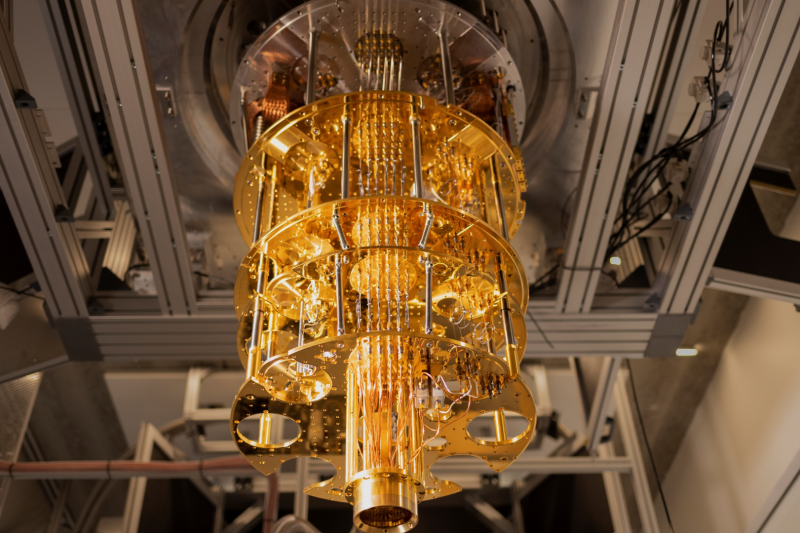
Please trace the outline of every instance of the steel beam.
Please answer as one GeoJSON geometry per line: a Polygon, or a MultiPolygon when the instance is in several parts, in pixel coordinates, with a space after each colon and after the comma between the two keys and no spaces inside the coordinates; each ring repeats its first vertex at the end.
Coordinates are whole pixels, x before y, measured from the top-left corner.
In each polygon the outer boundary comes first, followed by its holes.
{"type": "Polygon", "coordinates": [[[197,312],[197,305],[189,255],[178,197],[166,153],[161,116],[155,95],[151,71],[142,36],[135,0],[112,2],[97,0],[77,0],[86,26],[88,44],[94,57],[101,93],[100,98],[110,120],[110,127],[116,140],[120,164],[127,194],[150,259],[162,314],[184,315],[197,312]]]}
{"type": "Polygon", "coordinates": [[[612,231],[629,165],[645,113],[647,100],[657,69],[675,0],[653,0],[637,2],[621,1],[618,8],[617,19],[597,102],[597,107],[581,175],[578,197],[564,249],[563,269],[556,302],[556,310],[560,312],[586,312],[590,311],[607,247],[612,231]]]}
{"type": "Polygon", "coordinates": [[[748,7],[742,34],[734,41],[730,67],[720,88],[720,93],[729,92],[734,100],[730,109],[719,111],[718,122],[698,148],[699,157],[684,200],[692,209],[691,220],[676,223],[654,288],[662,295],[661,313],[682,314],[693,312],[702,293],[731,220],[800,49],[800,3],[790,0],[754,0],[748,7]]]}

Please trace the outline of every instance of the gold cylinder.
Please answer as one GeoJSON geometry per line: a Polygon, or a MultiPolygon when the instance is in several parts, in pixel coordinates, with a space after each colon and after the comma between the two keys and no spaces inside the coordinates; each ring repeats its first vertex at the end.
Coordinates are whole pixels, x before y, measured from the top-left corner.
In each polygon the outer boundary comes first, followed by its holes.
{"type": "Polygon", "coordinates": [[[425,493],[424,486],[418,481],[396,470],[377,469],[363,473],[363,477],[357,480],[351,485],[354,510],[354,523],[358,529],[366,533],[402,533],[414,528],[418,520],[418,502],[425,493]]]}
{"type": "Polygon", "coordinates": [[[505,415],[503,411],[494,411],[494,417],[496,440],[498,443],[508,440],[507,435],[506,422],[505,415]]]}
{"type": "Polygon", "coordinates": [[[411,420],[409,420],[409,453],[413,460],[410,460],[409,465],[412,473],[417,476],[422,476],[424,468],[422,445],[422,438],[423,432],[422,428],[421,413],[415,409],[412,412],[411,420]],[[416,456],[414,457],[415,452],[416,456]]]}
{"type": "Polygon", "coordinates": [[[259,444],[270,444],[271,418],[270,414],[267,412],[262,412],[260,418],[259,423],[259,427],[258,440],[259,444]]]}
{"type": "Polygon", "coordinates": [[[348,369],[346,375],[347,384],[346,397],[346,431],[348,437],[345,444],[345,479],[350,480],[358,471],[358,427],[359,423],[358,410],[358,394],[356,381],[356,377],[352,371],[348,369]]]}
{"type": "Polygon", "coordinates": [[[261,362],[261,356],[262,334],[264,318],[264,303],[263,298],[260,294],[256,294],[253,311],[253,321],[251,339],[248,346],[248,355],[246,373],[248,379],[254,378],[258,372],[261,362]]]}
{"type": "Polygon", "coordinates": [[[518,357],[517,345],[513,344],[506,344],[505,349],[506,361],[509,367],[509,372],[508,376],[510,379],[514,379],[519,376],[520,368],[519,355],[518,357]]]}

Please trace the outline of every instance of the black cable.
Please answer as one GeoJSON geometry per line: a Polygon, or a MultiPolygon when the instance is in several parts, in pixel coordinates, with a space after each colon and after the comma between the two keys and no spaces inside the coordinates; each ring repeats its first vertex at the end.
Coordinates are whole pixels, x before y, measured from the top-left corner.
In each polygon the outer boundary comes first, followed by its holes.
{"type": "Polygon", "coordinates": [[[0,289],[6,290],[6,291],[14,293],[18,295],[24,296],[37,299],[44,301],[45,299],[42,297],[37,295],[29,294],[23,291],[30,290],[30,287],[25,289],[22,291],[17,290],[7,287],[0,285],[0,289]]]}
{"type": "Polygon", "coordinates": [[[656,466],[643,420],[634,382],[632,370],[629,359],[626,359],[626,363],[628,368],[632,393],[639,421],[653,471],[656,479],[657,485],[664,509],[667,520],[671,533],[674,533],[674,529],[668,509],[661,482],[656,466]]]}

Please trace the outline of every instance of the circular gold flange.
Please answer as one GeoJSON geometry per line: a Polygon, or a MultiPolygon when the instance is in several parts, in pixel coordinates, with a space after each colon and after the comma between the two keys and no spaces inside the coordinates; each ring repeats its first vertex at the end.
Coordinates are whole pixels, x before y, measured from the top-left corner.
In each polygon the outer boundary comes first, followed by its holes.
{"type": "Polygon", "coordinates": [[[354,523],[358,529],[366,533],[403,533],[416,526],[418,519],[418,502],[425,498],[426,490],[424,484],[403,470],[390,468],[364,470],[347,486],[344,492],[346,498],[354,507],[354,523]]]}

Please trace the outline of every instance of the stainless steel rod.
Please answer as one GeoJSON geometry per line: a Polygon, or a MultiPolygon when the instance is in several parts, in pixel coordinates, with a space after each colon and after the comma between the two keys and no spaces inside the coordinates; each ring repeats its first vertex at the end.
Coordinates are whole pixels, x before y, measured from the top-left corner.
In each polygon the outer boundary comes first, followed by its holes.
{"type": "Polygon", "coordinates": [[[306,91],[306,105],[310,104],[315,101],[316,91],[317,71],[316,67],[317,63],[318,47],[318,41],[319,33],[312,30],[309,35],[307,84],[306,91]]]}
{"type": "Polygon", "coordinates": [[[426,293],[425,308],[425,323],[424,328],[425,334],[431,335],[433,330],[432,327],[432,262],[429,256],[425,261],[425,272],[426,280],[425,289],[426,293]]]}
{"type": "Polygon", "coordinates": [[[496,214],[500,225],[503,238],[507,241],[509,241],[509,235],[502,191],[500,180],[499,171],[496,160],[496,156],[492,156],[490,160],[491,173],[491,177],[495,195],[495,200],[496,214]]]}
{"type": "Polygon", "coordinates": [[[448,105],[455,104],[454,91],[452,75],[451,60],[450,56],[448,38],[446,29],[442,28],[439,32],[440,51],[440,55],[442,67],[444,84],[446,104],[448,105]]]}
{"type": "Polygon", "coordinates": [[[341,223],[340,217],[338,213],[338,209],[335,209],[332,218],[332,222],[339,238],[341,247],[344,251],[349,248],[349,246],[345,236],[341,223]]]}
{"type": "Polygon", "coordinates": [[[423,211],[426,217],[425,225],[423,231],[418,247],[420,249],[425,249],[427,242],[432,226],[434,220],[434,216],[432,212],[430,204],[425,203],[424,206],[423,211]]]}
{"type": "Polygon", "coordinates": [[[340,254],[335,257],[335,284],[336,294],[337,316],[337,335],[345,335],[344,301],[343,296],[342,271],[342,265],[341,256],[340,254]]]}
{"type": "Polygon", "coordinates": [[[420,119],[416,112],[411,117],[412,134],[413,156],[414,172],[415,194],[416,198],[422,198],[422,179],[421,156],[420,122],[420,119]]]}
{"type": "Polygon", "coordinates": [[[341,198],[345,199],[349,197],[350,165],[351,119],[348,115],[342,116],[343,134],[342,157],[341,190],[341,198]]]}
{"type": "MultiPolygon", "coordinates": [[[[262,219],[263,213],[263,207],[265,196],[265,187],[267,176],[265,175],[261,175],[257,178],[259,179],[253,230],[252,241],[254,245],[261,237],[262,219]]],[[[265,170],[266,164],[266,154],[262,154],[261,164],[261,168],[265,170]]]]}

